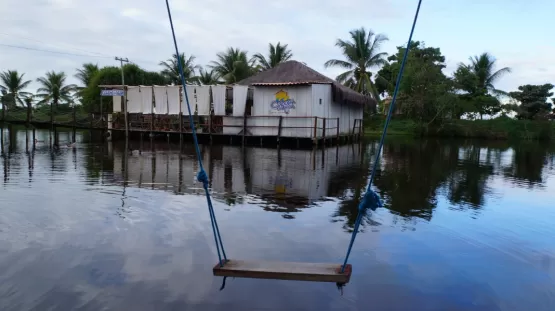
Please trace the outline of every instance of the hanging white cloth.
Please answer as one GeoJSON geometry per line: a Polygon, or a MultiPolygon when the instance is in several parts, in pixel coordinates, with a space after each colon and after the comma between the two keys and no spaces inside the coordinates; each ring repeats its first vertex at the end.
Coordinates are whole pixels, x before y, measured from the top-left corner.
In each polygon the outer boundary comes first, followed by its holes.
{"type": "Polygon", "coordinates": [[[128,86],[127,89],[127,109],[128,113],[142,113],[142,100],[140,90],[138,86],[128,86]]]}
{"type": "Polygon", "coordinates": [[[205,116],[211,115],[210,114],[210,86],[197,86],[196,89],[196,99],[197,109],[198,115],[205,116]]]}
{"type": "Polygon", "coordinates": [[[233,88],[233,116],[244,116],[245,112],[246,103],[248,90],[248,86],[238,85],[234,85],[233,88]]]}
{"type": "Polygon", "coordinates": [[[143,114],[150,114],[154,112],[153,107],[153,98],[152,87],[148,86],[141,86],[140,89],[142,101],[142,110],[143,114]]]}
{"type": "Polygon", "coordinates": [[[167,93],[168,105],[168,114],[176,115],[180,113],[181,112],[180,107],[180,86],[168,86],[166,89],[167,93]]]}
{"type": "Polygon", "coordinates": [[[168,101],[167,90],[165,86],[155,86],[154,89],[155,107],[157,115],[158,114],[168,114],[168,101]]]}
{"type": "Polygon", "coordinates": [[[214,106],[214,115],[221,116],[225,116],[225,112],[226,92],[226,86],[224,85],[214,85],[212,86],[211,86],[213,102],[214,106]]]}
{"type": "Polygon", "coordinates": [[[122,101],[122,97],[120,96],[113,96],[113,112],[115,113],[122,112],[122,107],[121,105],[122,101]]]}
{"type": "MultiPolygon", "coordinates": [[[[186,87],[187,95],[189,102],[190,107],[191,109],[191,113],[195,113],[195,108],[197,104],[197,95],[196,90],[197,86],[193,85],[187,85],[186,87]]],[[[183,104],[182,106],[182,110],[186,115],[188,112],[187,103],[186,101],[185,94],[183,94],[183,98],[182,100],[183,104]]]]}

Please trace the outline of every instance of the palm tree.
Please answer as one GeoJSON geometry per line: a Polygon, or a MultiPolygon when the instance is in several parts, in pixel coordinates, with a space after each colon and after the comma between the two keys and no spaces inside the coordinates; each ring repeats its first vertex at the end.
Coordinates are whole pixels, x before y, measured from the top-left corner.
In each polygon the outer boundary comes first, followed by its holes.
{"type": "Polygon", "coordinates": [[[209,71],[201,68],[199,71],[199,74],[197,82],[201,85],[210,85],[219,84],[220,82],[218,73],[216,73],[213,69],[209,71]]]}
{"type": "Polygon", "coordinates": [[[76,78],[80,81],[83,86],[81,87],[77,87],[77,94],[79,97],[83,97],[83,93],[84,91],[88,86],[94,75],[98,73],[100,69],[99,68],[97,64],[90,63],[86,63],[84,64],[83,64],[81,69],[77,69],[77,73],[73,76],[76,78]]]}
{"type": "Polygon", "coordinates": [[[326,68],[331,67],[339,67],[348,70],[337,76],[335,80],[363,94],[372,94],[375,99],[379,101],[379,96],[371,78],[372,74],[369,69],[385,65],[387,53],[383,52],[379,52],[381,45],[389,39],[384,34],[376,34],[371,30],[367,31],[363,28],[350,31],[350,40],[346,41],[338,38],[335,45],[340,48],[346,60],[330,59],[324,65],[326,68]]]}
{"type": "Polygon", "coordinates": [[[83,64],[81,69],[77,69],[77,73],[74,75],[81,83],[84,87],[88,86],[92,78],[99,70],[99,68],[97,64],[90,63],[87,63],[83,64]]]}
{"type": "Polygon", "coordinates": [[[24,74],[19,74],[17,70],[10,70],[0,73],[0,90],[5,91],[6,95],[4,95],[4,103],[9,107],[14,107],[18,104],[25,106],[24,102],[24,98],[31,95],[30,93],[22,91],[31,83],[31,80],[23,81],[24,74]]]}
{"type": "MultiPolygon", "coordinates": [[[[161,72],[171,83],[176,84],[181,84],[181,81],[178,63],[178,59],[176,54],[173,54],[171,58],[166,61],[161,62],[158,64],[164,68],[161,72]]],[[[191,55],[188,59],[184,53],[180,53],[179,59],[183,67],[184,77],[185,75],[186,82],[191,83],[196,81],[195,71],[201,67],[194,64],[195,56],[191,55]]]]}
{"type": "Polygon", "coordinates": [[[219,74],[224,81],[229,84],[234,83],[249,77],[254,73],[253,64],[253,60],[248,61],[247,52],[243,51],[238,48],[229,47],[226,51],[217,54],[217,61],[212,61],[212,65],[210,66],[215,72],[219,74]]]}
{"type": "Polygon", "coordinates": [[[279,64],[288,60],[292,58],[293,55],[291,50],[289,49],[287,44],[281,45],[279,41],[275,46],[270,43],[269,46],[269,53],[267,59],[263,54],[258,53],[253,56],[253,60],[257,62],[260,67],[264,70],[267,70],[273,68],[279,64]]]}
{"type": "Polygon", "coordinates": [[[49,103],[57,107],[59,103],[68,103],[68,104],[72,102],[72,92],[76,90],[77,86],[73,84],[66,84],[66,76],[64,72],[56,72],[52,71],[46,73],[45,77],[41,77],[37,79],[41,86],[37,91],[36,97],[40,99],[39,104],[45,104],[49,103]]]}
{"type": "Polygon", "coordinates": [[[458,82],[460,88],[472,95],[485,95],[489,92],[495,95],[507,95],[507,93],[495,88],[494,83],[502,77],[503,75],[512,72],[508,66],[495,71],[496,60],[489,53],[483,53],[483,54],[469,58],[471,64],[459,64],[459,67],[455,73],[455,78],[458,82]]]}

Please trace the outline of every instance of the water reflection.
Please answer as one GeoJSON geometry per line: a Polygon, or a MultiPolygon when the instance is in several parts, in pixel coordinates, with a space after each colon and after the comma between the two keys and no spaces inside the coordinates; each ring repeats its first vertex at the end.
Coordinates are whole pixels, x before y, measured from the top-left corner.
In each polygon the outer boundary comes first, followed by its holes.
{"type": "MultiPolygon", "coordinates": [[[[421,141],[390,139],[384,147],[383,155],[375,180],[377,190],[384,200],[385,206],[392,214],[406,220],[414,217],[428,221],[432,219],[440,195],[445,195],[453,209],[472,209],[478,211],[486,204],[486,196],[496,196],[491,184],[502,180],[511,184],[533,188],[546,188],[547,175],[553,175],[554,151],[553,145],[528,143],[514,146],[505,143],[455,142],[433,140],[421,141]]],[[[335,200],[339,203],[336,211],[332,216],[332,222],[344,222],[345,231],[352,230],[358,211],[358,206],[369,176],[370,165],[377,148],[376,142],[365,142],[360,144],[337,146],[324,149],[304,150],[250,148],[216,145],[203,145],[201,149],[214,197],[230,207],[252,201],[266,211],[280,213],[284,219],[295,219],[295,214],[320,202],[335,200]]],[[[44,156],[48,156],[51,180],[59,180],[58,172],[84,169],[86,176],[84,182],[89,185],[111,185],[140,188],[167,191],[177,195],[202,193],[201,187],[194,179],[198,167],[193,146],[172,144],[167,142],[143,142],[88,144],[86,135],[81,135],[79,148],[54,149],[43,143],[29,148],[29,131],[3,130],[3,141],[10,146],[2,155],[4,185],[8,184],[14,172],[21,172],[23,150],[27,161],[28,182],[32,183],[37,153],[41,158],[41,165],[45,165],[44,156]]],[[[380,222],[367,215],[362,227],[379,226],[380,222]]],[[[44,140],[48,134],[41,132],[37,135],[44,140]]],[[[69,131],[58,135],[70,137],[69,131]]]]}
{"type": "MultiPolygon", "coordinates": [[[[198,168],[193,146],[162,142],[92,143],[90,132],[77,133],[77,148],[59,149],[49,148],[49,132],[38,131],[34,134],[46,143],[27,147],[27,136],[32,143],[32,131],[3,130],[0,191],[0,310],[153,310],[191,309],[226,310],[367,310],[368,306],[396,310],[474,310],[528,310],[553,310],[555,299],[555,268],[553,192],[555,188],[554,147],[532,143],[513,145],[502,142],[482,142],[388,139],[374,184],[386,207],[366,214],[352,254],[352,263],[356,270],[342,298],[330,284],[231,279],[220,293],[221,279],[212,277],[211,270],[216,257],[201,185],[193,179],[198,168]]],[[[206,145],[202,150],[228,255],[248,259],[337,262],[343,258],[377,146],[375,141],[313,150],[285,150],[206,145]]],[[[62,143],[72,133],[59,131],[57,139],[62,143]]]]}

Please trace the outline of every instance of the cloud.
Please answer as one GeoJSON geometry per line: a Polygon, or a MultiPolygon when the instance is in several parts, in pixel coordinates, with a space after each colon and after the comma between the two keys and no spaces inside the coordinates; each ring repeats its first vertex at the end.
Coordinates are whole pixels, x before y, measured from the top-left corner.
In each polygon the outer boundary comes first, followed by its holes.
{"type": "MultiPolygon", "coordinates": [[[[274,2],[251,0],[226,1],[222,0],[188,1],[173,0],[170,4],[180,51],[195,55],[199,64],[206,65],[215,58],[216,54],[231,46],[249,51],[250,56],[256,52],[266,52],[269,41],[287,43],[294,53],[294,58],[301,61],[331,77],[335,77],[341,71],[337,69],[325,69],[322,63],[331,58],[341,58],[340,52],[334,45],[335,40],[341,37],[345,38],[350,30],[364,26],[380,33],[386,33],[392,39],[382,47],[391,54],[396,46],[404,44],[413,15],[414,5],[409,6],[402,0],[285,0],[274,2]]],[[[32,1],[5,0],[0,2],[0,9],[3,17],[0,21],[0,43],[73,53],[91,55],[90,57],[64,55],[18,49],[0,46],[1,59],[0,70],[17,69],[33,80],[50,70],[63,71],[69,75],[71,84],[78,82],[72,77],[76,69],[86,62],[93,62],[102,65],[119,65],[113,58],[119,56],[126,57],[148,70],[160,70],[158,63],[170,57],[174,52],[165,3],[147,0],[93,1],[78,0],[32,1]]],[[[552,78],[555,71],[549,64],[553,64],[552,53],[545,51],[542,55],[546,62],[535,61],[533,57],[495,55],[500,59],[500,65],[515,67],[515,73],[502,80],[503,87],[512,88],[529,78],[533,81],[552,78]],[[534,64],[524,64],[529,60],[534,64]],[[536,67],[546,71],[540,72],[536,67]]],[[[438,9],[444,11],[450,8],[431,2],[423,10],[423,20],[417,31],[417,40],[425,40],[433,35],[433,29],[428,29],[428,16],[432,17],[438,9]]],[[[467,47],[453,58],[446,52],[449,68],[479,52],[467,47]]],[[[440,39],[431,37],[430,46],[451,46],[452,38],[441,35],[440,39]]],[[[33,83],[31,90],[37,86],[33,83]]]]}

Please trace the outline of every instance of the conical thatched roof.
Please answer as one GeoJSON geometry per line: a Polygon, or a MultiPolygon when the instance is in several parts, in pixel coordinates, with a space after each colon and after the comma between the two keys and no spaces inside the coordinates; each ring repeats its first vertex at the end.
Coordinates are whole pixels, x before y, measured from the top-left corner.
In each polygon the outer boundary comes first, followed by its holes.
{"type": "Polygon", "coordinates": [[[335,102],[349,103],[362,104],[360,105],[368,104],[375,107],[376,103],[372,98],[361,94],[323,75],[300,62],[296,61],[286,61],[271,69],[263,71],[253,76],[236,83],[242,85],[263,86],[286,85],[326,84],[331,84],[333,97],[335,102]]]}

